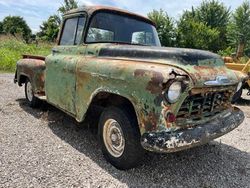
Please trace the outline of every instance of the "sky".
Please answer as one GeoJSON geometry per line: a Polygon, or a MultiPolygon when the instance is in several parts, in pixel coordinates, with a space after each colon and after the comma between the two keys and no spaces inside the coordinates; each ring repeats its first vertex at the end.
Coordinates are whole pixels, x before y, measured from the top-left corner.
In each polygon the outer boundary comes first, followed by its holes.
{"type": "MultiPolygon", "coordinates": [[[[39,26],[43,21],[47,20],[49,16],[56,13],[59,6],[62,4],[63,0],[0,0],[0,22],[7,16],[20,16],[24,18],[34,33],[39,31],[39,26]]],[[[161,8],[167,12],[172,18],[178,19],[184,10],[189,10],[193,7],[197,7],[203,0],[77,0],[80,5],[103,5],[116,7],[128,10],[146,16],[148,12],[152,11],[154,9],[158,10],[161,8]]],[[[244,0],[218,0],[223,3],[230,8],[231,12],[232,11],[242,4],[244,0]]]]}

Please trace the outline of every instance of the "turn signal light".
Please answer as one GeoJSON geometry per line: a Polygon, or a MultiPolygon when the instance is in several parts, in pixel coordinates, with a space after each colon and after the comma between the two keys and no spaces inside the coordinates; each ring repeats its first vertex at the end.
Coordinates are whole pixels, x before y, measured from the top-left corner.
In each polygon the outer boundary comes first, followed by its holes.
{"type": "Polygon", "coordinates": [[[166,117],[166,121],[170,123],[172,123],[176,121],[176,116],[172,113],[171,112],[167,114],[166,117]]]}

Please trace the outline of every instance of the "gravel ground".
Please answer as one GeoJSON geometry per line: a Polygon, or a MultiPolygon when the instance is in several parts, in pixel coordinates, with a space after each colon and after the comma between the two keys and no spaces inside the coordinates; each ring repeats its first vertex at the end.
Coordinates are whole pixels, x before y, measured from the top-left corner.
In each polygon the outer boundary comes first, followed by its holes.
{"type": "Polygon", "coordinates": [[[120,171],[116,169],[104,160],[98,144],[96,135],[86,127],[79,127],[75,121],[60,111],[49,105],[44,104],[40,109],[30,109],[25,101],[24,88],[20,88],[13,84],[13,74],[0,74],[0,187],[116,187],[230,187],[250,187],[250,101],[243,99],[239,102],[238,106],[244,110],[246,118],[244,122],[240,127],[228,134],[206,145],[177,153],[164,155],[147,153],[140,167],[127,171],[120,171]]]}

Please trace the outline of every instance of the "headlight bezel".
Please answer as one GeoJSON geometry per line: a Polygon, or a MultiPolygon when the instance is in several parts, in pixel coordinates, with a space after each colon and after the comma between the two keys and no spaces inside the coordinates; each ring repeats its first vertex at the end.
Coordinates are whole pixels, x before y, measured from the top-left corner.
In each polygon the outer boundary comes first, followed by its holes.
{"type": "Polygon", "coordinates": [[[175,80],[173,81],[172,81],[169,83],[167,88],[164,93],[164,97],[168,103],[172,104],[176,103],[179,99],[181,95],[183,92],[183,83],[181,81],[177,81],[175,80]],[[178,94],[175,98],[171,97],[172,94],[170,92],[175,92],[176,92],[177,90],[178,94]],[[172,90],[172,91],[170,90],[172,89],[170,88],[175,86],[180,88],[176,88],[179,90],[173,89],[172,90]]]}

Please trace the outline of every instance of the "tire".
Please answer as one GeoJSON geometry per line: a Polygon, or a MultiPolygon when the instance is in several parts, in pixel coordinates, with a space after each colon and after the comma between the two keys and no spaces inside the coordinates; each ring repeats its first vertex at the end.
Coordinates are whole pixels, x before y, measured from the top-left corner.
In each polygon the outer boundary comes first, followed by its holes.
{"type": "Polygon", "coordinates": [[[102,112],[99,123],[98,128],[98,132],[103,154],[106,160],[118,169],[125,170],[133,168],[139,165],[139,163],[142,159],[144,154],[144,150],[140,143],[140,134],[137,122],[134,117],[129,114],[129,113],[125,111],[120,108],[114,107],[108,107],[102,112]]]}
{"type": "Polygon", "coordinates": [[[235,93],[232,99],[232,103],[235,103],[241,98],[243,90],[242,87],[240,90],[235,93]]]}
{"type": "Polygon", "coordinates": [[[34,94],[33,90],[32,85],[29,79],[26,79],[25,86],[25,96],[29,106],[33,108],[39,107],[41,103],[41,102],[38,98],[34,96],[34,94]]]}

